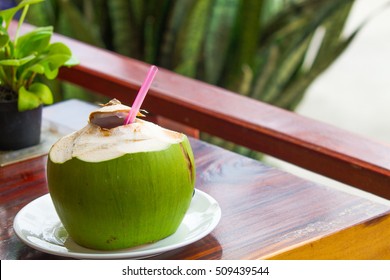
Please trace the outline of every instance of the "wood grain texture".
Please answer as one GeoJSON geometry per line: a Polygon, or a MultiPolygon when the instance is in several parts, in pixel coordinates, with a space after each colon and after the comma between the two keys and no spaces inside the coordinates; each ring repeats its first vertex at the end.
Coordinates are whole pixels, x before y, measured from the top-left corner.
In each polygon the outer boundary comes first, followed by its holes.
{"type": "MultiPolygon", "coordinates": [[[[258,151],[277,157],[315,172],[386,198],[390,199],[390,145],[373,141],[337,128],[254,100],[205,83],[184,77],[161,68],[146,98],[144,106],[150,112],[171,119],[199,130],[204,131],[258,151]]],[[[63,79],[99,93],[131,103],[143,80],[149,65],[114,53],[93,47],[56,34],[53,39],[67,43],[81,61],[80,65],[71,69],[63,68],[59,75],[63,79]]],[[[25,25],[23,30],[29,30],[32,26],[25,25]]],[[[16,27],[15,23],[11,29],[16,27]]]]}
{"type": "MultiPolygon", "coordinates": [[[[389,235],[388,218],[378,220],[379,216],[387,215],[390,207],[366,199],[313,183],[255,161],[192,138],[191,143],[195,156],[197,170],[196,187],[214,197],[219,203],[222,210],[221,221],[213,232],[201,240],[185,247],[156,256],[155,259],[255,259],[273,257],[290,257],[284,253],[293,249],[299,252],[300,247],[305,248],[310,244],[324,240],[325,244],[329,244],[328,238],[354,238],[354,232],[344,237],[344,230],[355,229],[357,236],[363,237],[365,233],[378,235],[383,237],[389,235]],[[360,225],[370,225],[370,232],[365,232],[360,225]]],[[[45,177],[46,156],[0,168],[0,214],[1,222],[0,259],[50,259],[58,257],[43,253],[30,248],[21,243],[15,235],[12,228],[13,219],[18,211],[29,202],[47,192],[47,185],[45,177]]],[[[389,238],[377,246],[370,248],[362,248],[358,242],[348,242],[349,253],[335,250],[331,257],[349,259],[373,257],[372,249],[377,251],[376,258],[390,258],[388,252],[389,238]]],[[[308,256],[313,260],[322,257],[322,246],[314,247],[308,256]]],[[[291,258],[298,258],[295,254],[291,258]]]]}
{"type": "Polygon", "coordinates": [[[390,228],[390,211],[370,220],[343,230],[336,235],[331,235],[303,244],[299,244],[294,248],[290,248],[283,252],[278,252],[271,256],[267,256],[268,259],[290,260],[293,259],[297,260],[318,259],[326,260],[333,259],[364,259],[368,260],[381,259],[390,259],[390,233],[388,229],[390,228]]]}

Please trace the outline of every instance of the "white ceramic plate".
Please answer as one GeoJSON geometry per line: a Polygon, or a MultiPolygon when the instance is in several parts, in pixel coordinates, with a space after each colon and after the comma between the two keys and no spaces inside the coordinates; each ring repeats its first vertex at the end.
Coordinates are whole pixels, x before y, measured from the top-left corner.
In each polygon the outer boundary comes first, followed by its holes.
{"type": "Polygon", "coordinates": [[[185,246],[199,240],[207,235],[215,228],[219,221],[221,216],[221,210],[217,202],[209,195],[199,190],[196,190],[190,206],[181,224],[176,232],[172,235],[155,243],[144,245],[122,250],[108,251],[101,251],[88,249],[78,245],[70,238],[61,223],[54,208],[50,195],[47,194],[31,202],[19,211],[14,220],[14,230],[18,237],[25,243],[33,248],[50,254],[81,259],[130,259],[145,258],[185,246]]]}

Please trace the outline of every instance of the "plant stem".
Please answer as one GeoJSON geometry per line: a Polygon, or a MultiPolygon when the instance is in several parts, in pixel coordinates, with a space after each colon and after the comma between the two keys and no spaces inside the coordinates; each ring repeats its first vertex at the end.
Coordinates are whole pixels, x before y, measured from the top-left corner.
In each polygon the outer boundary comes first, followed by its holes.
{"type": "Polygon", "coordinates": [[[17,46],[17,42],[19,33],[21,26],[23,23],[25,18],[28,11],[29,5],[26,5],[23,9],[23,11],[18,23],[18,25],[15,35],[14,44],[15,48],[17,46]]]}
{"type": "Polygon", "coordinates": [[[10,67],[11,75],[11,80],[12,90],[16,92],[17,92],[17,88],[16,84],[17,86],[16,79],[16,70],[14,66],[12,66],[10,67]]]}
{"type": "Polygon", "coordinates": [[[31,85],[34,80],[37,73],[35,72],[33,72],[33,73],[28,80],[25,85],[26,89],[28,89],[30,85],[31,85]]]}
{"type": "Polygon", "coordinates": [[[7,76],[5,72],[3,67],[0,67],[0,81],[3,81],[5,85],[6,83],[7,85],[8,79],[7,81],[7,76]]]}

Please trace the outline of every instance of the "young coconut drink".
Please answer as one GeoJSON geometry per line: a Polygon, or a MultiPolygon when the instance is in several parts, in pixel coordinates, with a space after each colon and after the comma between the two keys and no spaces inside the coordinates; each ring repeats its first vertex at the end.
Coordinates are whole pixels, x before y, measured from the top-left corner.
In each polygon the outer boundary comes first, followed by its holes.
{"type": "Polygon", "coordinates": [[[190,204],[194,188],[195,170],[193,154],[187,137],[183,134],[168,130],[149,122],[139,119],[128,125],[123,125],[123,121],[130,109],[116,100],[112,101],[90,114],[88,125],[81,130],[64,137],[54,144],[49,153],[47,168],[47,177],[50,194],[59,217],[70,237],[78,244],[92,249],[107,250],[126,248],[159,240],[173,234],[179,226],[190,204]]]}

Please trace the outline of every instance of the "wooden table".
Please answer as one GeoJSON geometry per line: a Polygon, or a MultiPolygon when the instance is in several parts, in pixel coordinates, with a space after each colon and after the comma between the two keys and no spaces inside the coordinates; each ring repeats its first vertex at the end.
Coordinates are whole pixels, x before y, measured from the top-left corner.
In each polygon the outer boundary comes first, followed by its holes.
{"type": "MultiPolygon", "coordinates": [[[[303,259],[365,259],[390,258],[390,207],[364,198],[346,193],[308,181],[242,156],[192,138],[191,143],[195,154],[197,170],[197,188],[209,194],[218,201],[222,210],[222,219],[213,232],[199,241],[185,247],[156,256],[155,259],[303,259]]],[[[0,259],[56,259],[60,257],[40,252],[25,245],[18,239],[13,230],[13,220],[18,211],[32,200],[48,192],[45,174],[46,156],[34,158],[0,168],[0,220],[1,226],[0,249],[0,259]]]]}

